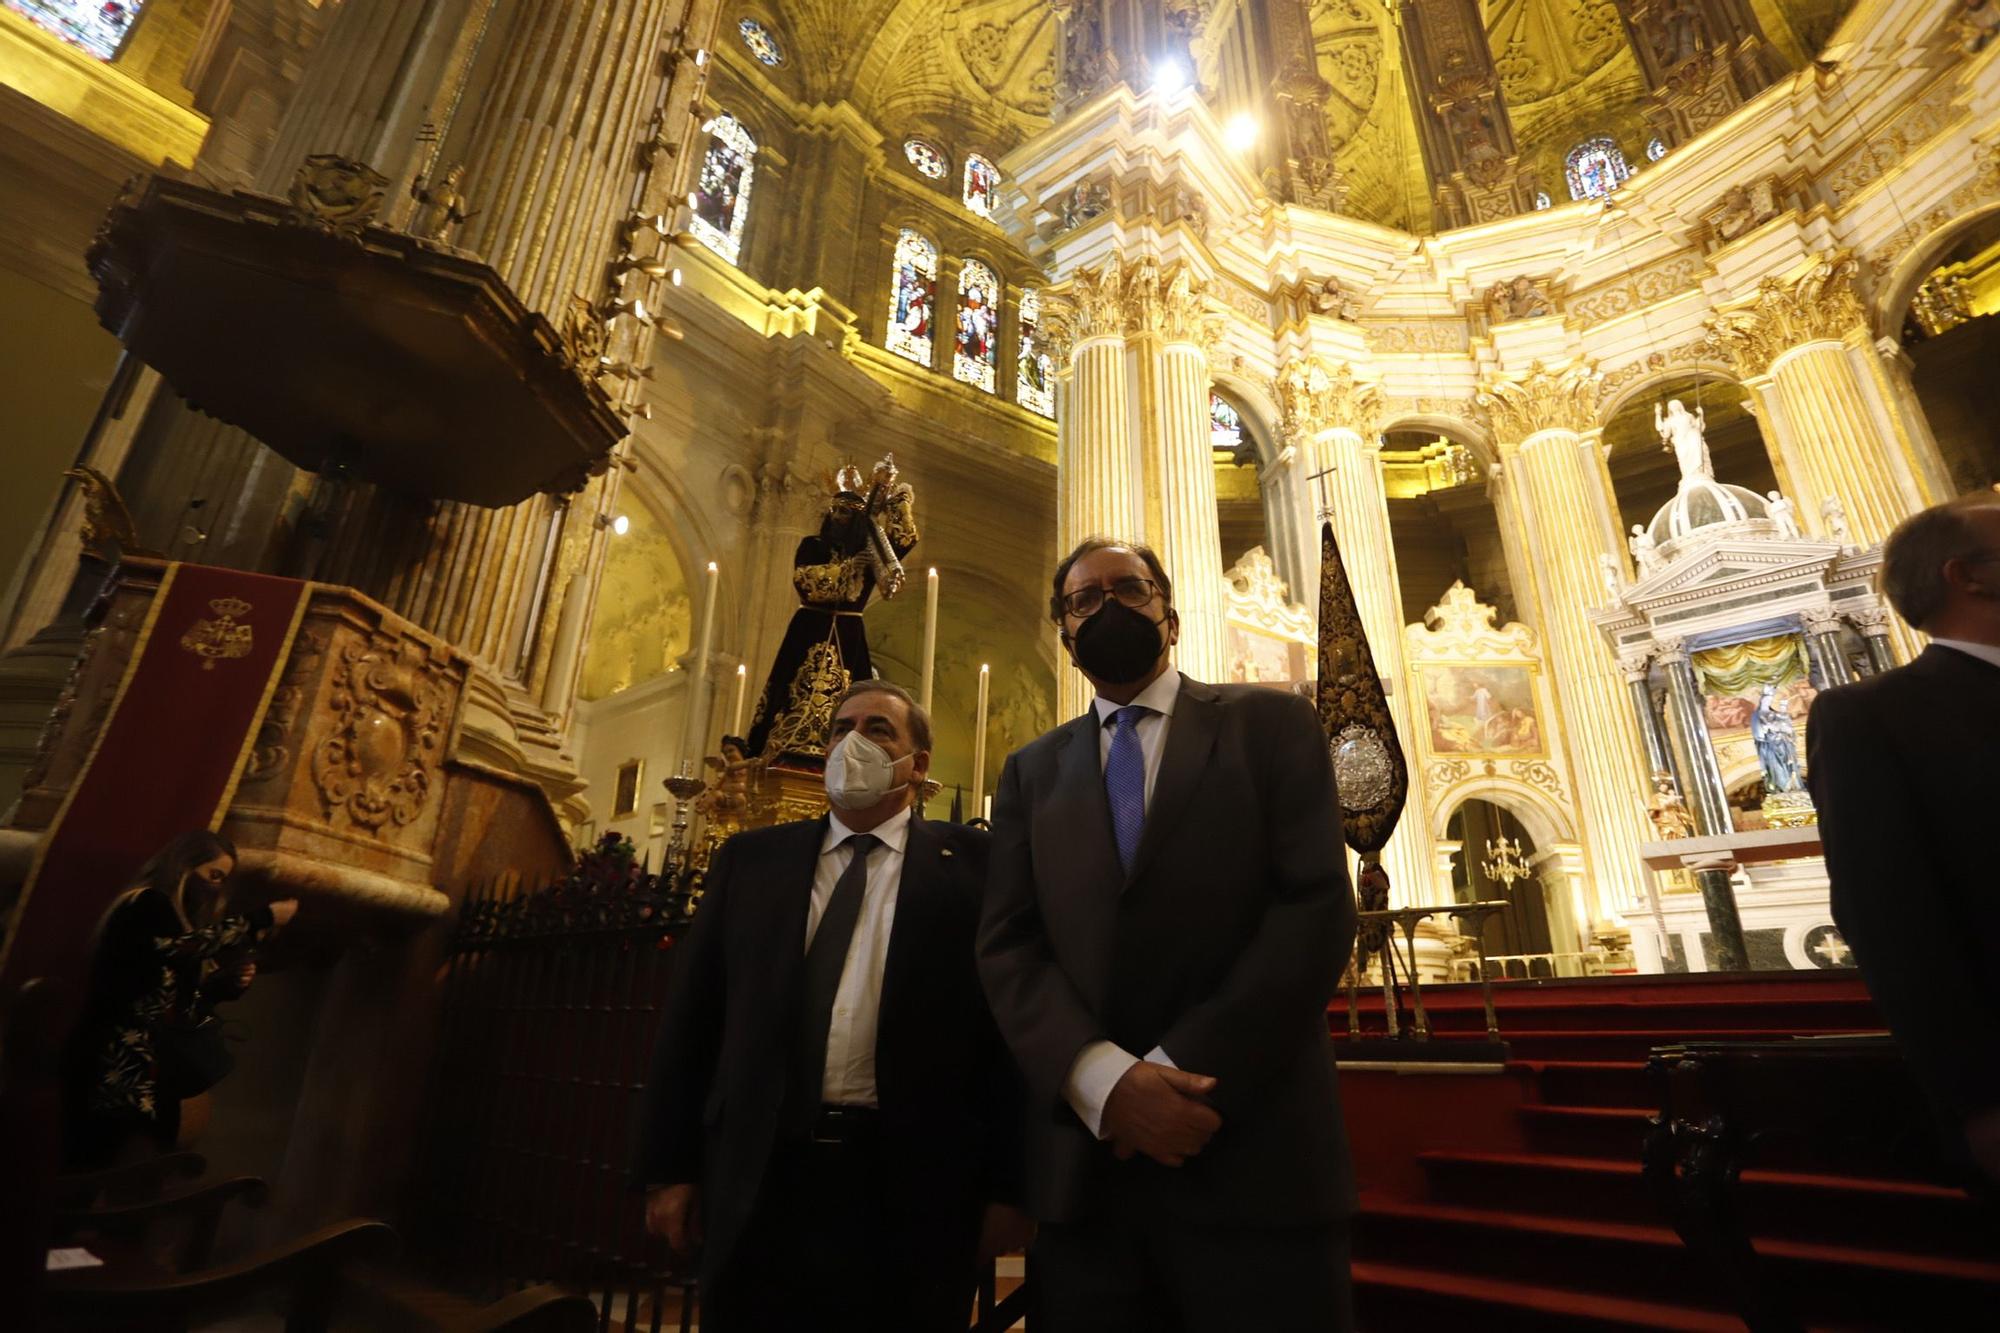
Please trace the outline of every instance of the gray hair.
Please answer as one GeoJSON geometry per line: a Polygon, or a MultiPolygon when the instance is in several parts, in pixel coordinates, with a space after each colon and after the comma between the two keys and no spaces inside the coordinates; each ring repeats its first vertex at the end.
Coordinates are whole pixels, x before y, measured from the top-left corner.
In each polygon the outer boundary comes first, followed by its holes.
{"type": "Polygon", "coordinates": [[[1913,627],[1923,630],[1944,608],[1951,590],[1944,571],[1947,563],[1988,553],[1975,514],[2000,508],[2000,495],[1980,490],[1921,511],[1902,521],[1885,541],[1881,588],[1898,613],[1913,627]]]}
{"type": "Polygon", "coordinates": [[[916,751],[930,751],[932,747],[932,727],[929,713],[906,688],[878,677],[853,681],[835,704],[835,715],[850,699],[872,693],[889,695],[902,701],[907,711],[912,742],[916,751]]]}

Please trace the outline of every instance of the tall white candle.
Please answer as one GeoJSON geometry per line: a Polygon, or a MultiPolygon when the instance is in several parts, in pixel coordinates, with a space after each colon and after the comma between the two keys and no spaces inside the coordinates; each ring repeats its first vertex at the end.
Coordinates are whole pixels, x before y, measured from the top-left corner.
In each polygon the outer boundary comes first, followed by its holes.
{"type": "Polygon", "coordinates": [[[990,671],[989,664],[982,664],[979,673],[974,741],[974,764],[973,787],[975,808],[983,808],[985,788],[985,760],[990,671]]]}
{"type": "Polygon", "coordinates": [[[738,737],[743,737],[743,717],[747,676],[747,664],[739,664],[736,670],[736,681],[733,704],[731,734],[738,737]]]}
{"type": "Polygon", "coordinates": [[[992,817],[993,798],[990,794],[984,797],[982,807],[982,816],[990,824],[992,817]]]}
{"type": "Polygon", "coordinates": [[[686,702],[687,716],[680,755],[681,767],[686,769],[699,761],[706,737],[708,711],[705,705],[705,693],[712,642],[719,577],[718,565],[712,561],[707,564],[704,585],[702,623],[686,702]]]}
{"type": "Polygon", "coordinates": [[[921,669],[919,702],[927,712],[932,709],[937,621],[939,600],[939,577],[937,568],[931,567],[928,571],[921,669]]]}

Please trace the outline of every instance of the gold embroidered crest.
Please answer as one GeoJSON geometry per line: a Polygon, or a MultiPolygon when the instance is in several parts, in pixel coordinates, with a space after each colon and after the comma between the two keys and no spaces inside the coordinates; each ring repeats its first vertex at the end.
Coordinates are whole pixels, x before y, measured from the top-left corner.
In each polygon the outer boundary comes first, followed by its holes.
{"type": "Polygon", "coordinates": [[[183,634],[179,642],[184,650],[204,658],[203,670],[212,670],[217,659],[234,659],[247,656],[253,649],[253,626],[239,621],[253,609],[251,604],[239,598],[224,597],[211,600],[209,604],[217,618],[199,620],[183,634]]]}

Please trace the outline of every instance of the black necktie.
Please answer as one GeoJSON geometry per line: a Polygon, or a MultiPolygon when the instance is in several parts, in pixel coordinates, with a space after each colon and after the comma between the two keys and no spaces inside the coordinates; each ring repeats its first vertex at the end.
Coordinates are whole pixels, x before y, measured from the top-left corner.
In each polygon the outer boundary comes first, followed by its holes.
{"type": "Polygon", "coordinates": [[[832,1011],[864,897],[870,852],[883,844],[872,834],[851,834],[840,844],[851,849],[850,859],[836,883],[806,952],[801,993],[800,1024],[792,1098],[795,1127],[808,1132],[819,1107],[832,1011]]]}

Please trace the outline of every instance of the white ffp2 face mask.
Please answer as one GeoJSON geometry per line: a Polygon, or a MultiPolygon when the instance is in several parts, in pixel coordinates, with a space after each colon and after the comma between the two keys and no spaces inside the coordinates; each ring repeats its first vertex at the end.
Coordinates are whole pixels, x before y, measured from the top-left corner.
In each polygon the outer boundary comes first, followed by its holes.
{"type": "Polygon", "coordinates": [[[845,810],[864,810],[877,804],[892,793],[898,785],[894,771],[903,759],[893,758],[881,747],[856,731],[850,732],[831,748],[825,760],[824,781],[829,800],[836,807],[845,810]]]}

